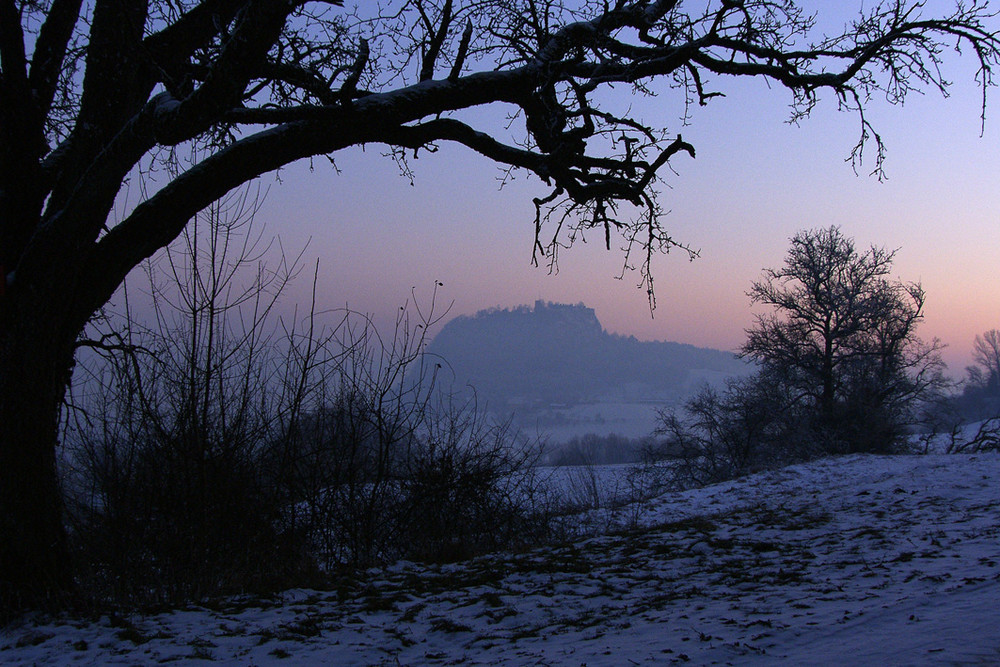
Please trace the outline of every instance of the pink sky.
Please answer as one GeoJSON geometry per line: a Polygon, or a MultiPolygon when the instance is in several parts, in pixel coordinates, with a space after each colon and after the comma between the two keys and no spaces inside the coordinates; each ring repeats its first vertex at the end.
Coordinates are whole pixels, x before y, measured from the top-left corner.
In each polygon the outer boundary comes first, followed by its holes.
{"type": "MultiPolygon", "coordinates": [[[[484,308],[530,303],[537,299],[588,304],[608,330],[644,339],[670,340],[731,350],[738,349],[753,318],[744,293],[763,268],[782,264],[789,238],[799,229],[838,225],[859,243],[899,248],[895,272],[904,280],[921,282],[929,295],[922,337],[938,337],[949,346],[944,356],[954,375],[968,364],[973,335],[1000,326],[1000,282],[996,266],[1000,242],[1000,117],[998,92],[980,138],[979,100],[971,60],[949,61],[946,76],[956,83],[948,100],[935,93],[911,97],[903,108],[873,99],[868,114],[888,147],[887,182],[867,175],[874,163],[868,159],[856,175],[846,162],[859,130],[856,116],[840,112],[829,98],[799,127],[787,125],[789,94],[762,81],[722,81],[717,87],[728,95],[694,111],[689,127],[679,125],[680,107],[667,96],[649,100],[622,98],[648,120],[661,123],[695,145],[698,159],[677,155],[661,201],[671,211],[664,224],[676,238],[701,250],[701,258],[689,263],[683,253],[673,253],[656,261],[657,308],[652,318],[635,273],[619,281],[622,253],[604,251],[602,234],[562,254],[558,276],[530,266],[534,196],[546,194],[545,186],[524,174],[500,191],[498,166],[464,149],[448,146],[410,162],[417,177],[412,187],[379,145],[336,155],[339,176],[322,160],[285,168],[279,185],[272,180],[261,218],[289,249],[298,249],[311,237],[307,258],[321,257],[321,306],[349,306],[387,320],[416,286],[418,296],[429,297],[434,280],[442,280],[441,299],[455,302],[450,315],[469,314],[484,308]]],[[[289,297],[305,301],[309,281],[301,280],[289,297]]]]}

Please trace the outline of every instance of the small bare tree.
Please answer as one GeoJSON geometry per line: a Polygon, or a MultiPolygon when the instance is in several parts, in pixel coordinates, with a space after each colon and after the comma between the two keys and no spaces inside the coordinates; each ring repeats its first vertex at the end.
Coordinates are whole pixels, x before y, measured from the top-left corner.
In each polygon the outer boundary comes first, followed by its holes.
{"type": "Polygon", "coordinates": [[[923,409],[945,387],[939,341],[923,342],[915,332],[922,317],[925,294],[919,284],[890,280],[894,252],[875,247],[862,251],[836,227],[800,232],[793,237],[784,267],[767,270],[747,294],[754,301],[771,307],[748,332],[741,354],[758,365],[758,372],[749,378],[732,381],[723,393],[707,389],[687,404],[681,414],[669,410],[661,413],[658,433],[666,439],[666,449],[680,459],[671,466],[682,484],[701,484],[716,481],[781,463],[807,459],[825,453],[866,452],[893,453],[907,448],[909,431],[923,418],[923,409]]]}
{"type": "Polygon", "coordinates": [[[994,329],[975,336],[973,348],[973,365],[967,367],[967,379],[961,388],[961,392],[944,405],[941,412],[952,421],[954,434],[949,449],[953,451],[973,450],[983,448],[996,448],[996,443],[1000,437],[1000,331],[994,329]],[[970,438],[968,422],[983,422],[978,428],[977,433],[970,438]]]}
{"type": "Polygon", "coordinates": [[[973,357],[974,365],[968,367],[969,382],[994,393],[1000,393],[1000,331],[993,329],[975,336],[973,348],[973,357]]]}
{"type": "MultiPolygon", "coordinates": [[[[84,362],[66,442],[71,446],[66,476],[71,498],[72,540],[83,560],[89,590],[107,598],[143,602],[199,598],[212,593],[268,587],[290,575],[287,564],[304,561],[288,553],[301,548],[292,532],[285,531],[269,471],[261,466],[262,457],[286,413],[302,409],[300,397],[279,391],[287,373],[278,354],[281,347],[294,348],[298,340],[282,337],[273,310],[285,286],[297,271],[297,262],[273,254],[253,221],[258,199],[248,190],[221,200],[200,215],[158,262],[148,263],[142,288],[149,291],[142,307],[126,299],[125,311],[94,325],[95,336],[80,343],[101,355],[84,362]]],[[[307,349],[313,368],[337,361],[307,349]]],[[[314,382],[305,371],[298,382],[314,382]]]]}
{"type": "Polygon", "coordinates": [[[763,279],[754,283],[748,294],[753,302],[772,307],[774,311],[758,316],[740,353],[783,381],[795,402],[814,409],[818,427],[828,434],[830,451],[891,451],[901,445],[906,427],[916,421],[914,410],[943,384],[939,341],[922,342],[915,331],[923,316],[925,293],[920,285],[889,279],[895,252],[875,247],[862,251],[836,227],[796,233],[783,268],[766,270],[763,279]]]}

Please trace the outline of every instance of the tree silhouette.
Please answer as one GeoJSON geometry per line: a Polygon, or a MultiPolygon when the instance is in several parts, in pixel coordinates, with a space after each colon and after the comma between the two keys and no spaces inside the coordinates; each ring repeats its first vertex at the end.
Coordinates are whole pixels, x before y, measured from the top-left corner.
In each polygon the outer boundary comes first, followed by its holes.
{"type": "Polygon", "coordinates": [[[882,2],[860,15],[838,35],[818,35],[813,17],[792,0],[749,0],[686,4],[679,0],[624,0],[572,3],[555,0],[396,0],[345,9],[341,0],[177,0],[166,2],[111,0],[0,0],[0,273],[4,287],[0,302],[0,596],[12,604],[59,600],[72,586],[55,465],[58,419],[81,331],[137,264],[174,240],[195,214],[239,185],[296,160],[376,142],[399,157],[446,142],[458,143],[502,165],[531,172],[550,187],[536,202],[536,256],[553,252],[580,227],[621,235],[651,291],[650,255],[679,244],[661,225],[656,178],[675,154],[696,152],[684,139],[614,108],[606,93],[613,85],[640,93],[657,77],[687,93],[689,103],[708,104],[728,76],[761,76],[791,91],[796,115],[808,114],[824,89],[860,118],[858,150],[873,140],[879,165],[882,145],[863,112],[873,94],[898,104],[911,90],[947,87],[939,68],[944,49],[960,45],[976,57],[984,93],[999,55],[989,7],[981,1],[962,3],[949,15],[923,16],[921,3],[882,2]],[[481,105],[503,105],[519,118],[509,136],[480,130],[460,111],[481,105]]]}
{"type": "Polygon", "coordinates": [[[1000,393],[1000,331],[992,329],[982,334],[977,334],[974,339],[973,352],[974,365],[968,368],[970,383],[979,386],[993,394],[1000,393]]]}
{"type": "MultiPolygon", "coordinates": [[[[973,364],[967,367],[967,380],[962,388],[961,394],[955,397],[954,406],[960,418],[970,421],[995,419],[1000,412],[1000,331],[992,329],[975,336],[973,346],[973,364]]],[[[977,440],[990,429],[995,430],[996,422],[983,427],[977,440]]]]}
{"type": "Polygon", "coordinates": [[[748,293],[753,302],[773,307],[772,311],[758,316],[740,353],[758,363],[770,377],[778,379],[792,404],[803,405],[816,416],[814,425],[831,440],[826,449],[857,451],[892,451],[909,424],[916,404],[941,382],[942,364],[937,340],[925,345],[915,334],[923,315],[925,293],[919,284],[890,280],[895,252],[873,246],[862,252],[837,227],[796,233],[782,268],[767,270],[748,293]]]}
{"type": "Polygon", "coordinates": [[[748,293],[754,303],[770,306],[749,331],[741,355],[756,362],[757,371],[749,377],[731,379],[723,391],[707,387],[685,404],[683,411],[661,410],[656,433],[664,438],[662,451],[672,457],[669,474],[682,485],[703,485],[763,469],[832,453],[861,452],[893,453],[907,448],[908,427],[914,426],[945,385],[939,341],[922,342],[915,333],[922,316],[925,296],[921,285],[889,279],[895,252],[876,247],[861,250],[836,227],[796,233],[782,268],[766,270],[748,293]]]}

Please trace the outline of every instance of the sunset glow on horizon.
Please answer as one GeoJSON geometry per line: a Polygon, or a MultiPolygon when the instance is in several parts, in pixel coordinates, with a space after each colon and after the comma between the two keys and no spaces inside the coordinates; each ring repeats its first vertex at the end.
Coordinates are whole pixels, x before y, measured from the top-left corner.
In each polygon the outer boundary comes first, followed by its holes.
{"type": "MultiPolygon", "coordinates": [[[[861,129],[856,114],[838,112],[830,95],[798,126],[787,124],[789,93],[760,80],[714,82],[727,95],[693,111],[689,125],[683,126],[675,99],[629,99],[643,115],[663,113],[658,121],[696,146],[697,159],[676,155],[660,201],[669,212],[663,224],[677,240],[701,251],[692,263],[682,251],[655,260],[656,308],[652,316],[637,272],[621,273],[623,253],[605,251],[601,232],[561,254],[558,273],[530,266],[534,212],[531,198],[548,194],[545,184],[521,174],[500,189],[501,172],[490,160],[458,147],[442,145],[437,153],[420,152],[409,164],[415,175],[412,187],[380,145],[335,155],[338,173],[322,160],[283,169],[280,184],[271,184],[259,219],[295,253],[309,241],[305,259],[320,258],[320,307],[349,307],[388,321],[416,287],[417,298],[429,298],[435,280],[443,283],[438,300],[453,304],[448,317],[543,300],[592,306],[606,330],[647,340],[669,340],[728,350],[738,350],[753,316],[745,293],[764,268],[782,264],[790,237],[798,230],[837,225],[862,248],[872,245],[898,249],[894,274],[904,281],[920,281],[927,292],[926,318],[918,331],[923,339],[941,338],[950,374],[959,377],[970,360],[973,336],[1000,325],[1000,280],[996,269],[1000,245],[1000,99],[991,99],[981,137],[979,94],[972,59],[948,57],[945,76],[955,83],[947,100],[933,91],[911,96],[901,108],[873,99],[866,113],[888,149],[884,183],[872,176],[875,146],[871,141],[856,175],[848,159],[861,129]]],[[[305,303],[310,281],[300,280],[289,299],[305,303]]]]}

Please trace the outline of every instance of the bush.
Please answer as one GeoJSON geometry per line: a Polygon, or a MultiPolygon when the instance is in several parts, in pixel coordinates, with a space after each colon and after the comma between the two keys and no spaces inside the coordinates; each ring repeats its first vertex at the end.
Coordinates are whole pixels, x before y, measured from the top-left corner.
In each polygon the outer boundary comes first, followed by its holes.
{"type": "Polygon", "coordinates": [[[90,453],[90,459],[82,462],[82,479],[87,482],[92,496],[75,498],[71,536],[87,578],[84,588],[99,598],[120,602],[173,603],[229,593],[270,591],[292,582],[315,581],[315,569],[302,540],[280,521],[280,506],[259,459],[252,450],[170,437],[153,437],[143,440],[94,440],[82,444],[80,450],[90,453]]]}
{"type": "Polygon", "coordinates": [[[314,312],[291,328],[270,315],[280,292],[297,270],[280,258],[274,271],[259,262],[260,253],[241,199],[230,209],[213,209],[165,259],[167,268],[149,267],[153,326],[143,327],[129,313],[107,316],[93,340],[82,342],[96,353],[84,362],[66,438],[71,452],[62,468],[74,552],[82,567],[81,587],[98,601],[126,604],[177,603],[233,593],[267,591],[314,584],[338,568],[374,566],[400,558],[451,560],[544,537],[548,514],[532,509],[533,478],[526,468],[537,448],[521,440],[506,425],[487,422],[472,403],[454,405],[437,388],[441,364],[423,354],[428,328],[435,323],[434,302],[414,321],[404,306],[391,337],[382,338],[366,316],[338,311],[324,327],[314,312]]]}
{"type": "Polygon", "coordinates": [[[785,387],[763,372],[750,377],[730,380],[723,392],[710,387],[704,388],[679,411],[660,411],[656,436],[660,439],[658,448],[646,450],[651,462],[665,461],[668,477],[676,487],[702,486],[768,468],[781,463],[805,459],[815,454],[818,448],[816,432],[802,428],[805,424],[799,409],[789,400],[785,387]]]}
{"type": "Polygon", "coordinates": [[[399,544],[406,548],[398,556],[414,560],[452,561],[487,552],[539,543],[548,535],[547,517],[535,504],[536,487],[532,470],[539,450],[535,445],[512,437],[508,424],[489,424],[470,406],[466,405],[436,413],[428,422],[428,432],[417,442],[404,463],[397,533],[399,544]]]}

